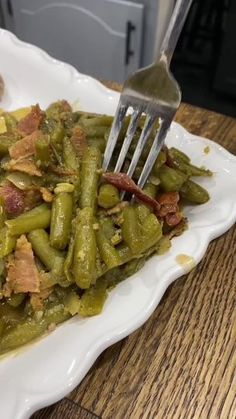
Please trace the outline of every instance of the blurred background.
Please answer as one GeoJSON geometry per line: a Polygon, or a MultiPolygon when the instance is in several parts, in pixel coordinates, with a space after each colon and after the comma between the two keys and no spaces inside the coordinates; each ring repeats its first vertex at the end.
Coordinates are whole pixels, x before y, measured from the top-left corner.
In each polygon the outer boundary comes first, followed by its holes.
{"type": "MultiPolygon", "coordinates": [[[[54,57],[70,63],[75,66],[78,70],[103,80],[110,80],[122,83],[129,74],[138,68],[150,64],[157,55],[167,25],[174,7],[175,0],[40,0],[0,0],[0,26],[13,31],[20,39],[34,44],[44,49],[54,57]]],[[[183,101],[232,116],[236,117],[236,0],[194,0],[183,31],[177,46],[172,62],[172,70],[181,86],[183,94],[183,101]]]]}

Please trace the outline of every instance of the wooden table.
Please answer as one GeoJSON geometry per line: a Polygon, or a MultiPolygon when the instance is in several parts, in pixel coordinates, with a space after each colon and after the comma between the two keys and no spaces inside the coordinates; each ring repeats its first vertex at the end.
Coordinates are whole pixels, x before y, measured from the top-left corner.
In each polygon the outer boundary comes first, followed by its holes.
{"type": "MultiPolygon", "coordinates": [[[[235,227],[211,243],[205,256],[199,265],[189,274],[176,281],[169,287],[156,310],[147,322],[139,329],[127,338],[107,349],[99,358],[80,385],[70,394],[60,402],[34,414],[32,419],[93,419],[97,418],[110,419],[141,419],[146,418],[165,419],[217,419],[236,419],[236,384],[235,380],[236,364],[235,346],[236,342],[235,304],[236,300],[236,231],[235,227]]],[[[188,105],[182,104],[175,119],[193,133],[213,139],[231,152],[236,154],[236,120],[222,115],[188,105]]]]}

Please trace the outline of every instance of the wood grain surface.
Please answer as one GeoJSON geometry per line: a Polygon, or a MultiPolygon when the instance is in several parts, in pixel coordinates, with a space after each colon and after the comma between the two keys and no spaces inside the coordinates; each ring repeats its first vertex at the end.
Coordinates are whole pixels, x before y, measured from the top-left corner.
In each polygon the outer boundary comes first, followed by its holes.
{"type": "MultiPolygon", "coordinates": [[[[92,419],[97,418],[110,419],[143,418],[172,419],[236,419],[236,324],[235,320],[236,286],[236,231],[235,226],[225,234],[211,243],[203,260],[191,273],[179,279],[169,287],[156,310],[144,326],[125,339],[109,348],[101,355],[82,382],[68,397],[54,405],[34,414],[31,419],[55,419],[92,419]]],[[[182,104],[175,119],[192,133],[210,138],[222,145],[232,153],[236,154],[236,120],[222,115],[188,105],[182,104]]]]}

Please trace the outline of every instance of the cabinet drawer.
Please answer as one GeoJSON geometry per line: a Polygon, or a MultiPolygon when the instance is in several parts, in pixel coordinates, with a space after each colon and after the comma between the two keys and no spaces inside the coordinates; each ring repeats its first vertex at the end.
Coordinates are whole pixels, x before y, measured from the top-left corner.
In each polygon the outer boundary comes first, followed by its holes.
{"type": "MultiPolygon", "coordinates": [[[[55,1],[39,0],[11,0],[11,5],[15,31],[18,36],[25,41],[30,42],[44,49],[54,57],[70,63],[80,71],[102,79],[110,79],[122,82],[128,74],[139,67],[142,41],[143,5],[124,0],[71,0],[67,1],[59,0],[55,1]]],[[[7,13],[7,7],[4,7],[4,12],[7,13]]]]}

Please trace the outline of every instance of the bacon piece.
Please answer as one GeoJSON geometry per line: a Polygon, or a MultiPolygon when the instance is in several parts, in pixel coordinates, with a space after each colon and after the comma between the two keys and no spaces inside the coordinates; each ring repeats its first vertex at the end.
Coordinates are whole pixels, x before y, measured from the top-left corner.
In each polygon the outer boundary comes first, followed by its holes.
{"type": "Polygon", "coordinates": [[[30,113],[28,114],[23,118],[19,121],[17,129],[19,133],[23,136],[25,136],[31,134],[38,129],[41,123],[44,116],[44,112],[42,112],[38,104],[34,106],[33,106],[30,113]]]}
{"type": "Polygon", "coordinates": [[[178,211],[174,213],[170,213],[165,216],[165,221],[167,224],[167,225],[171,226],[175,226],[179,224],[181,222],[182,218],[182,214],[178,211]]]}
{"type": "Polygon", "coordinates": [[[36,131],[35,131],[31,134],[24,137],[23,139],[19,140],[12,145],[9,149],[9,153],[11,158],[14,159],[23,159],[31,156],[35,154],[35,145],[38,138],[42,135],[40,131],[38,130],[36,131]]]}
{"type": "Polygon", "coordinates": [[[171,214],[175,213],[178,209],[178,206],[177,205],[169,204],[165,204],[164,206],[163,204],[158,212],[158,216],[162,218],[166,216],[167,214],[171,214]]]}
{"type": "Polygon", "coordinates": [[[13,171],[19,171],[25,173],[26,173],[32,176],[36,176],[40,177],[42,176],[42,172],[41,172],[33,161],[25,159],[20,160],[16,160],[12,159],[5,165],[6,170],[13,171]]]}
{"type": "Polygon", "coordinates": [[[44,187],[40,187],[40,189],[39,189],[42,195],[43,200],[48,203],[52,202],[53,200],[53,195],[50,190],[44,187]]]}
{"type": "Polygon", "coordinates": [[[10,258],[8,264],[7,269],[6,288],[10,289],[13,293],[26,293],[30,292],[35,293],[40,293],[40,277],[35,262],[31,244],[28,241],[25,235],[22,235],[17,241],[14,256],[10,258]]]}
{"type": "Polygon", "coordinates": [[[25,197],[24,192],[19,189],[16,187],[10,182],[6,181],[0,187],[0,196],[3,198],[4,202],[4,206],[6,211],[9,216],[17,216],[23,212],[25,207],[25,197]]]}
{"type": "Polygon", "coordinates": [[[86,135],[83,129],[79,126],[75,126],[72,131],[71,142],[79,158],[82,158],[84,153],[87,146],[87,142],[86,135]]]}
{"type": "Polygon", "coordinates": [[[134,182],[127,174],[123,173],[118,173],[108,172],[103,174],[103,178],[109,183],[116,187],[120,190],[123,190],[127,192],[135,195],[138,200],[145,203],[153,208],[154,212],[158,213],[160,206],[159,202],[158,202],[153,198],[145,194],[134,182]]]}
{"type": "Polygon", "coordinates": [[[53,290],[53,288],[51,287],[40,291],[39,293],[32,293],[30,297],[30,303],[34,311],[41,310],[43,309],[43,304],[45,299],[46,300],[52,292],[53,290]]]}
{"type": "Polygon", "coordinates": [[[175,226],[182,220],[182,216],[180,212],[179,211],[178,203],[180,198],[178,192],[165,192],[167,193],[163,193],[157,197],[157,199],[161,207],[158,213],[158,217],[164,218],[165,222],[170,226],[175,226]]]}
{"type": "Polygon", "coordinates": [[[179,201],[180,197],[178,192],[165,192],[158,196],[157,199],[161,206],[162,205],[177,205],[177,204],[179,201]]]}

